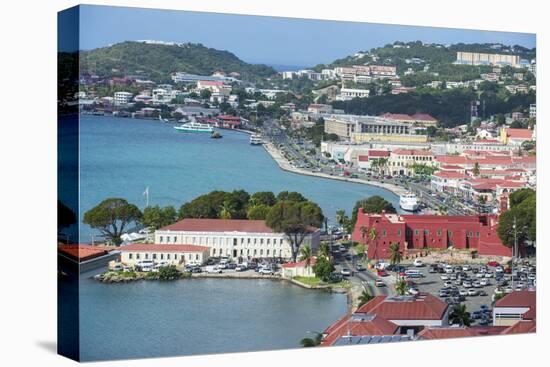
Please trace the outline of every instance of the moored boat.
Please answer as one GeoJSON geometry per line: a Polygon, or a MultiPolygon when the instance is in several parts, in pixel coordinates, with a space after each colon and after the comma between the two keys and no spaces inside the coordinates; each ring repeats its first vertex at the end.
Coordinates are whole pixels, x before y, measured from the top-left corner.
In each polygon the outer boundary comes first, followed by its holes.
{"type": "Polygon", "coordinates": [[[215,130],[214,129],[211,125],[207,124],[200,123],[194,121],[186,123],[185,123],[179,126],[176,126],[173,128],[180,132],[207,133],[211,133],[215,130]]]}
{"type": "Polygon", "coordinates": [[[404,210],[413,212],[418,210],[419,208],[419,203],[418,198],[414,193],[408,192],[401,195],[400,196],[399,202],[400,208],[404,210]]]}
{"type": "Polygon", "coordinates": [[[263,144],[263,140],[261,136],[256,134],[254,134],[250,136],[250,144],[253,145],[259,145],[263,144]]]}

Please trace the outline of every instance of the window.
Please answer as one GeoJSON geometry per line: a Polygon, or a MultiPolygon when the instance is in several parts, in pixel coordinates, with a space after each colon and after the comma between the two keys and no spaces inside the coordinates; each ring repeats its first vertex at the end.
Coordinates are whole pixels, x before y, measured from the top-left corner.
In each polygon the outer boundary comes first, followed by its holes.
{"type": "Polygon", "coordinates": [[[195,254],[195,259],[198,260],[199,260],[199,254],[197,254],[199,253],[195,254]]]}
{"type": "Polygon", "coordinates": [[[382,230],[382,235],[384,238],[387,234],[387,231],[385,230],[386,229],[382,230]]]}
{"type": "Polygon", "coordinates": [[[140,255],[138,252],[136,255],[136,259],[140,259],[140,255]]]}
{"type": "Polygon", "coordinates": [[[397,236],[400,237],[401,235],[401,231],[399,228],[397,231],[397,236]]]}
{"type": "Polygon", "coordinates": [[[153,253],[152,256],[153,259],[156,259],[157,255],[156,257],[156,253],[153,253]]]}
{"type": "Polygon", "coordinates": [[[171,259],[171,255],[169,254],[166,255],[167,260],[170,260],[171,259]]]}
{"type": "Polygon", "coordinates": [[[469,231],[467,234],[467,237],[472,237],[473,236],[473,232],[469,231]]]}
{"type": "Polygon", "coordinates": [[[216,252],[216,248],[213,249],[213,253],[215,256],[216,252]]]}
{"type": "Polygon", "coordinates": [[[159,242],[162,243],[163,241],[163,236],[160,236],[159,238],[159,242]]]}
{"type": "Polygon", "coordinates": [[[479,238],[480,236],[480,232],[476,232],[476,237],[479,238]]]}
{"type": "Polygon", "coordinates": [[[133,255],[132,253],[129,253],[128,256],[129,259],[132,259],[133,255]]]}
{"type": "Polygon", "coordinates": [[[437,236],[441,236],[442,235],[442,231],[443,230],[439,229],[437,231],[437,236]]]}
{"type": "Polygon", "coordinates": [[[267,249],[266,254],[268,257],[270,255],[270,251],[271,250],[267,249]]]}
{"type": "Polygon", "coordinates": [[[160,254],[160,259],[163,260],[164,258],[164,254],[160,254]]]}
{"type": "Polygon", "coordinates": [[[426,229],[425,228],[424,233],[426,236],[430,234],[428,233],[430,233],[428,229],[426,229]]]}
{"type": "Polygon", "coordinates": [[[146,253],[145,254],[145,259],[148,259],[150,257],[148,255],[150,254],[146,253]]]}
{"type": "Polygon", "coordinates": [[[177,242],[177,238],[175,235],[173,238],[173,242],[176,243],[177,242]]]}
{"type": "Polygon", "coordinates": [[[453,232],[452,231],[448,231],[448,237],[451,238],[453,234],[453,232]]]}

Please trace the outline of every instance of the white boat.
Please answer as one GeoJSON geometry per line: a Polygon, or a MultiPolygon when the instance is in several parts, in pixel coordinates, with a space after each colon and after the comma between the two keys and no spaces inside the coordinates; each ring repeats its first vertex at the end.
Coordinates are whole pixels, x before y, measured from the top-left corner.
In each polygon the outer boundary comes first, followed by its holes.
{"type": "Polygon", "coordinates": [[[179,126],[176,126],[173,128],[180,132],[207,133],[211,133],[215,130],[214,129],[211,125],[207,124],[200,123],[193,121],[192,122],[188,122],[183,124],[179,126]]]}
{"type": "Polygon", "coordinates": [[[413,212],[418,210],[419,208],[419,202],[417,197],[414,193],[408,192],[400,196],[399,205],[404,210],[413,212]]]}
{"type": "Polygon", "coordinates": [[[250,144],[253,145],[259,145],[263,144],[263,141],[260,135],[254,134],[250,136],[250,144]]]}

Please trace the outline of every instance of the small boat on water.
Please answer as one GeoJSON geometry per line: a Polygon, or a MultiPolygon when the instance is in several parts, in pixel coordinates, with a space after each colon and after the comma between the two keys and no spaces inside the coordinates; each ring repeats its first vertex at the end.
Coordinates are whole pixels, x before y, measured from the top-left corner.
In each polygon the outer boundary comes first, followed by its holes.
{"type": "Polygon", "coordinates": [[[215,131],[211,134],[211,136],[210,137],[214,139],[219,139],[223,137],[219,132],[215,131]]]}
{"type": "Polygon", "coordinates": [[[254,134],[250,136],[250,144],[253,145],[259,145],[263,144],[263,140],[261,136],[256,134],[254,134]]]}
{"type": "Polygon", "coordinates": [[[418,198],[415,194],[411,192],[407,192],[400,196],[399,202],[400,208],[404,210],[413,212],[418,210],[419,208],[419,203],[418,198]]]}
{"type": "Polygon", "coordinates": [[[214,129],[211,125],[207,124],[200,123],[193,121],[182,124],[183,125],[177,126],[173,128],[180,132],[205,133],[213,133],[214,129]]]}

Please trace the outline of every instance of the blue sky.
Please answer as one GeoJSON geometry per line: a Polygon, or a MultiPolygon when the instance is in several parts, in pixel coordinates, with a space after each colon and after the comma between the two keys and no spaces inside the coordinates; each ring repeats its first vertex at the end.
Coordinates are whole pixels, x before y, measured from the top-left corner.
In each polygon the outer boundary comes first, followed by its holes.
{"type": "Polygon", "coordinates": [[[508,45],[518,44],[527,47],[535,47],[535,34],[437,28],[319,20],[313,20],[192,12],[121,7],[91,6],[81,6],[80,48],[86,50],[128,40],[152,39],[167,41],[201,43],[209,47],[230,51],[243,60],[252,63],[307,66],[330,62],[361,50],[366,50],[396,41],[413,41],[420,40],[424,42],[451,43],[498,42],[508,45]]]}

